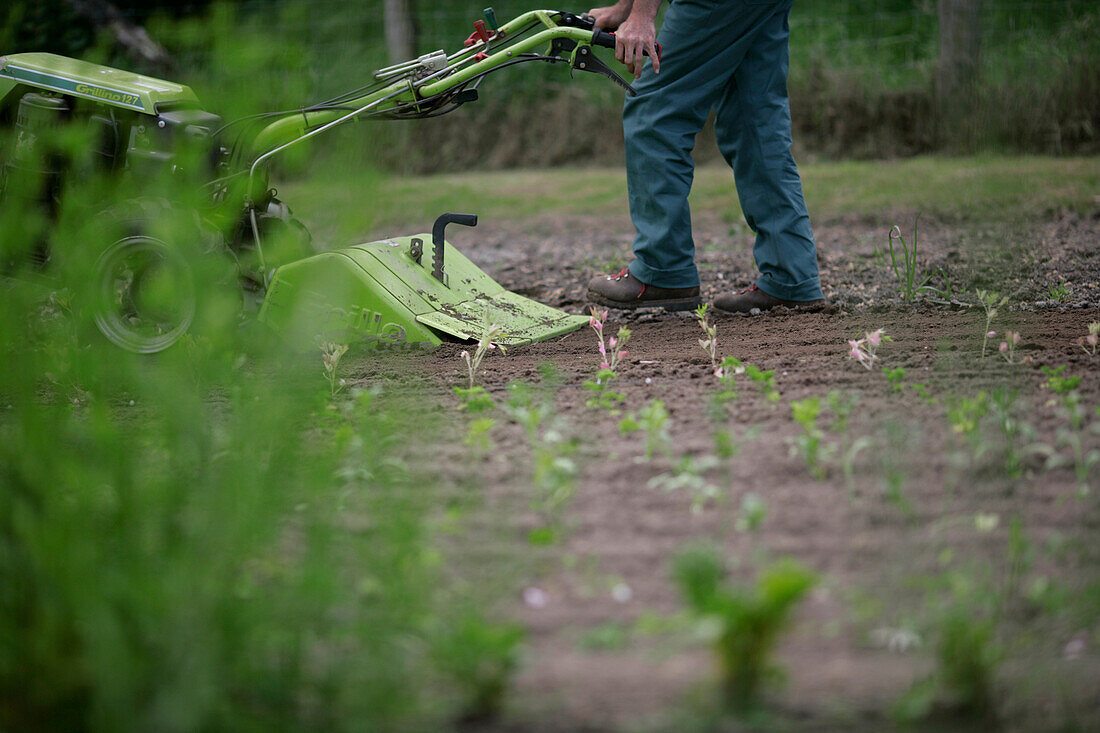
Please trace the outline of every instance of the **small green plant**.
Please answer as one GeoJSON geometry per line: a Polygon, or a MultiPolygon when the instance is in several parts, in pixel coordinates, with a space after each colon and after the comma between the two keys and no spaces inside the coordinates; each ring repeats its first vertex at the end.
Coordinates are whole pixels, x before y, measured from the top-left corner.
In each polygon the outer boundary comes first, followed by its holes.
{"type": "MultiPolygon", "coordinates": [[[[1055,451],[1051,451],[1046,464],[1047,469],[1055,468],[1068,463],[1072,464],[1078,487],[1078,496],[1084,498],[1090,491],[1089,477],[1096,465],[1100,463],[1100,451],[1086,448],[1085,435],[1089,428],[1086,424],[1087,412],[1076,389],[1063,389],[1060,393],[1061,398],[1060,411],[1065,422],[1057,431],[1058,444],[1069,448],[1071,456],[1068,460],[1055,451]]],[[[1060,385],[1077,384],[1079,377],[1070,378],[1052,377],[1061,380],[1060,385]]],[[[1098,425],[1094,424],[1091,429],[1095,432],[1098,425]]]]}
{"type": "Polygon", "coordinates": [[[496,420],[488,416],[471,420],[463,440],[464,444],[472,450],[478,456],[485,456],[490,452],[492,445],[490,434],[491,429],[496,425],[496,420]]]}
{"type": "Polygon", "coordinates": [[[1016,347],[1020,340],[1019,333],[1011,331],[1006,331],[1004,335],[1004,339],[999,346],[999,352],[1004,359],[1010,364],[1017,364],[1016,353],[1016,347]]]}
{"type": "Polygon", "coordinates": [[[1051,390],[1060,396],[1064,396],[1075,390],[1079,385],[1081,381],[1081,376],[1065,377],[1061,376],[1067,367],[1063,365],[1055,368],[1044,366],[1040,367],[1041,370],[1048,378],[1044,384],[1044,387],[1051,390]]]}
{"type": "Polygon", "coordinates": [[[883,370],[883,373],[887,380],[893,392],[900,393],[905,389],[904,379],[906,375],[906,371],[903,367],[898,367],[893,369],[883,370]]]}
{"type": "Polygon", "coordinates": [[[595,380],[585,381],[582,386],[592,394],[586,402],[586,407],[597,408],[608,410],[612,415],[620,414],[618,408],[626,399],[625,395],[610,389],[610,383],[618,377],[615,372],[609,369],[601,369],[597,372],[595,380]]]}
{"type": "Polygon", "coordinates": [[[915,722],[927,718],[940,711],[977,719],[987,719],[994,716],[993,691],[995,674],[1001,655],[994,641],[992,620],[975,616],[960,603],[946,610],[936,622],[934,630],[936,667],[932,675],[915,685],[894,708],[895,716],[906,722],[915,722]]]}
{"type": "Polygon", "coordinates": [[[1067,303],[1070,299],[1072,294],[1072,290],[1069,283],[1064,281],[1059,283],[1051,283],[1048,287],[1048,294],[1050,299],[1061,304],[1067,303]]]}
{"type": "Polygon", "coordinates": [[[323,373],[330,386],[330,396],[334,397],[346,384],[345,380],[338,378],[338,371],[340,360],[350,347],[346,344],[327,342],[320,346],[323,363],[323,373]]]}
{"type": "Polygon", "coordinates": [[[578,442],[576,438],[566,439],[557,430],[544,430],[534,451],[532,481],[537,493],[535,507],[544,517],[548,524],[554,525],[559,523],[562,512],[574,495],[577,466],[572,456],[577,450],[578,442]]]}
{"type": "Polygon", "coordinates": [[[667,457],[671,454],[671,437],[669,431],[669,413],[663,401],[654,399],[639,411],[638,422],[645,432],[646,440],[644,459],[649,462],[659,453],[667,457]]]}
{"type": "Polygon", "coordinates": [[[552,406],[549,400],[537,400],[533,389],[529,385],[519,382],[508,385],[508,396],[502,409],[508,417],[523,428],[529,443],[533,447],[537,447],[541,426],[552,414],[552,406]]]}
{"type": "Polygon", "coordinates": [[[1098,345],[1100,342],[1100,322],[1090,322],[1088,329],[1088,335],[1078,338],[1077,342],[1085,352],[1091,356],[1097,355],[1098,345]]]}
{"type": "Polygon", "coordinates": [[[478,614],[468,613],[456,623],[440,627],[432,640],[431,655],[437,669],[445,673],[461,692],[462,696],[459,718],[466,723],[485,722],[497,717],[511,678],[518,666],[520,646],[525,636],[523,628],[513,624],[495,624],[487,622],[478,614]]]}
{"type": "Polygon", "coordinates": [[[744,373],[750,380],[758,388],[765,403],[772,404],[777,403],[781,397],[776,385],[775,370],[763,370],[753,364],[748,364],[744,366],[744,373]]]}
{"type": "Polygon", "coordinates": [[[728,428],[722,428],[715,430],[712,434],[712,440],[714,447],[716,457],[723,460],[727,460],[735,457],[740,451],[741,446],[736,441],[728,428]]]}
{"type": "Polygon", "coordinates": [[[719,388],[712,397],[710,408],[710,416],[717,421],[723,421],[728,418],[727,407],[728,403],[737,400],[739,396],[736,383],[736,376],[746,373],[746,368],[737,357],[724,357],[714,372],[719,382],[719,388]]]}
{"type": "Polygon", "coordinates": [[[917,254],[917,226],[914,222],[913,244],[911,250],[897,225],[893,226],[889,232],[888,241],[888,247],[892,266],[903,296],[905,300],[912,301],[921,290],[931,290],[946,298],[946,294],[927,285],[931,279],[931,275],[926,275],[918,281],[917,254]],[[895,241],[900,244],[900,253],[895,247],[895,241]],[[899,253],[902,260],[900,267],[897,260],[899,253]]]}
{"type": "Polygon", "coordinates": [[[543,532],[543,536],[557,536],[552,527],[559,522],[561,513],[574,495],[577,466],[572,456],[576,453],[579,443],[578,438],[566,438],[559,426],[555,424],[551,400],[547,396],[540,400],[531,386],[521,383],[512,383],[508,389],[509,395],[502,409],[509,418],[524,429],[532,455],[532,484],[536,492],[534,509],[542,514],[549,527],[549,533],[543,532]]]}
{"type": "Polygon", "coordinates": [[[454,392],[462,401],[460,409],[473,413],[493,408],[493,402],[485,388],[476,384],[476,377],[484,358],[489,351],[499,349],[502,354],[507,353],[504,346],[493,343],[493,340],[503,333],[503,327],[495,322],[486,325],[472,356],[468,350],[463,350],[460,354],[460,358],[464,360],[467,370],[468,384],[467,388],[453,387],[454,392]]]}
{"type": "Polygon", "coordinates": [[[1006,388],[999,388],[990,395],[990,411],[1003,438],[1004,471],[1009,478],[1017,478],[1023,475],[1025,466],[1024,444],[1034,436],[1034,431],[1028,423],[1018,417],[1016,404],[1019,394],[1017,390],[1010,391],[1006,388]]]}
{"type": "Polygon", "coordinates": [[[691,498],[691,513],[701,513],[708,503],[720,500],[722,496],[718,487],[707,480],[705,474],[709,471],[719,466],[720,462],[717,457],[709,455],[697,456],[683,455],[672,471],[659,474],[647,482],[647,487],[663,490],[667,492],[686,491],[691,498]]]}
{"type": "Polygon", "coordinates": [[[869,371],[873,369],[877,358],[877,351],[882,343],[892,341],[891,337],[884,334],[885,328],[880,328],[874,331],[866,332],[864,336],[857,340],[848,340],[849,356],[869,371]]]}
{"type": "Polygon", "coordinates": [[[862,451],[873,446],[873,441],[865,436],[852,440],[850,425],[850,416],[857,405],[857,401],[852,395],[845,395],[837,390],[830,390],[826,399],[832,418],[828,427],[829,431],[837,436],[839,443],[836,449],[839,453],[842,472],[850,500],[854,495],[855,462],[862,451]]]}
{"type": "Polygon", "coordinates": [[[794,445],[791,446],[792,452],[801,455],[812,477],[819,480],[825,478],[826,472],[823,462],[823,441],[825,436],[824,432],[818,425],[818,419],[821,413],[821,399],[816,397],[791,402],[792,419],[801,427],[802,431],[795,439],[794,445]]]}
{"type": "Polygon", "coordinates": [[[721,670],[721,694],[723,702],[730,711],[739,715],[752,713],[760,707],[760,691],[767,678],[776,676],[777,670],[771,665],[771,657],[780,634],[788,624],[795,608],[816,582],[815,576],[796,562],[788,560],[778,562],[761,571],[752,586],[743,588],[726,582],[724,564],[716,551],[705,546],[682,551],[675,560],[673,573],[681,594],[712,646],[721,670]]]}
{"type": "Polygon", "coordinates": [[[696,309],[695,314],[696,318],[706,337],[705,339],[699,339],[699,344],[708,355],[711,362],[711,371],[717,377],[721,377],[722,373],[717,354],[717,330],[716,326],[710,323],[707,317],[708,304],[702,304],[696,309]]]}
{"type": "Polygon", "coordinates": [[[989,395],[984,391],[980,391],[974,398],[960,398],[951,400],[947,412],[947,416],[954,433],[960,436],[973,446],[979,437],[979,430],[982,418],[989,412],[990,404],[989,395]]]}
{"type": "Polygon", "coordinates": [[[981,354],[981,358],[984,360],[989,340],[996,337],[996,332],[990,330],[991,324],[997,315],[1000,308],[1007,304],[1008,300],[1007,296],[1001,297],[999,293],[982,290],[977,290],[976,293],[978,300],[984,311],[985,315],[985,326],[983,330],[983,342],[981,354]]]}
{"type": "Polygon", "coordinates": [[[766,501],[756,493],[748,492],[742,498],[739,515],[735,523],[735,529],[740,532],[755,534],[762,525],[768,514],[768,506],[766,501]]]}
{"type": "Polygon", "coordinates": [[[631,335],[631,330],[621,326],[616,336],[612,336],[605,341],[604,330],[604,325],[608,316],[608,309],[599,309],[593,306],[590,310],[591,315],[589,325],[598,336],[598,349],[601,359],[599,369],[615,371],[621,359],[626,357],[628,353],[624,348],[631,335]]]}
{"type": "Polygon", "coordinates": [[[625,396],[609,389],[610,382],[618,377],[616,370],[621,359],[628,355],[628,351],[622,348],[629,340],[632,331],[621,326],[618,333],[605,341],[604,327],[608,314],[608,310],[592,307],[589,325],[598,336],[598,349],[601,359],[595,380],[587,381],[582,385],[592,393],[585,406],[606,409],[617,415],[617,408],[625,400],[625,396]]]}

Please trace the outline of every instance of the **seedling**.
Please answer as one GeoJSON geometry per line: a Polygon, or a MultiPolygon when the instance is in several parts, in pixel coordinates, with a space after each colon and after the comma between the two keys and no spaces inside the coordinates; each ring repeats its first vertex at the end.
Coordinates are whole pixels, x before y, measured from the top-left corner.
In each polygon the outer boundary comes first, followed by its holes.
{"type": "MultiPolygon", "coordinates": [[[[535,509],[541,513],[550,525],[558,522],[562,510],[572,498],[577,467],[572,457],[577,450],[579,441],[575,438],[566,439],[560,430],[554,426],[551,401],[547,399],[538,399],[531,386],[521,383],[514,383],[509,386],[509,396],[502,409],[514,422],[524,428],[532,454],[532,484],[536,491],[535,509]]],[[[536,537],[555,537],[556,533],[550,528],[542,528],[533,532],[536,537]]]]}
{"type": "Polygon", "coordinates": [[[1098,345],[1100,342],[1100,322],[1091,322],[1088,327],[1089,335],[1078,338],[1077,342],[1088,355],[1093,356],[1097,355],[1098,345]]]}
{"type": "MultiPolygon", "coordinates": [[[[1076,389],[1066,386],[1072,384],[1074,388],[1079,381],[1080,377],[1064,378],[1055,376],[1050,379],[1058,379],[1062,401],[1061,408],[1066,424],[1058,429],[1058,442],[1069,447],[1071,454],[1074,471],[1078,486],[1078,496],[1083,498],[1090,492],[1089,477],[1096,464],[1100,464],[1100,451],[1094,449],[1086,451],[1085,438],[1087,412],[1076,389]]],[[[1047,468],[1053,468],[1068,462],[1053,450],[1047,461],[1047,468]]],[[[1091,427],[1095,431],[1097,426],[1091,427]]]]}
{"type": "Polygon", "coordinates": [[[1001,432],[1004,442],[1004,470],[1008,477],[1017,478],[1023,475],[1025,466],[1020,444],[1033,436],[1034,432],[1030,425],[1016,417],[1015,405],[1019,393],[1002,388],[993,392],[990,399],[991,411],[1001,432]]]}
{"type": "Polygon", "coordinates": [[[752,364],[744,365],[744,374],[749,377],[751,382],[757,385],[765,402],[770,404],[774,404],[780,400],[780,394],[776,386],[776,382],[774,374],[774,370],[763,370],[752,364]]]}
{"type": "Polygon", "coordinates": [[[767,502],[757,494],[749,492],[744,495],[741,502],[740,514],[735,524],[737,531],[755,534],[762,525],[768,514],[767,502]]]}
{"type": "Polygon", "coordinates": [[[882,343],[894,340],[884,333],[885,328],[880,328],[874,331],[866,332],[863,338],[856,340],[848,340],[849,356],[869,371],[873,369],[877,358],[877,351],[882,343]]]}
{"type": "Polygon", "coordinates": [[[1042,366],[1041,370],[1048,378],[1044,385],[1045,388],[1050,389],[1059,395],[1064,396],[1075,390],[1081,382],[1081,376],[1064,377],[1060,375],[1066,368],[1066,364],[1055,368],[1042,366]]]}
{"type": "Polygon", "coordinates": [[[891,387],[892,391],[896,393],[900,393],[905,389],[904,378],[906,374],[906,370],[900,366],[894,369],[884,370],[883,373],[891,387]]]}
{"type": "Polygon", "coordinates": [[[595,380],[584,381],[583,387],[592,393],[590,397],[586,402],[586,407],[606,409],[613,415],[619,414],[618,406],[626,399],[625,395],[609,389],[611,381],[617,378],[616,373],[609,369],[600,369],[597,373],[595,380]]]}
{"type": "Polygon", "coordinates": [[[712,398],[710,413],[712,418],[719,421],[723,420],[727,417],[726,406],[729,402],[735,401],[739,395],[735,380],[737,375],[746,373],[746,368],[737,357],[724,357],[714,373],[719,381],[719,388],[712,398]]]}
{"type": "Polygon", "coordinates": [[[472,450],[479,457],[487,455],[492,447],[492,442],[490,436],[490,431],[496,424],[496,420],[488,417],[484,417],[473,420],[468,426],[466,435],[464,438],[464,444],[472,450]]]}
{"type": "Polygon", "coordinates": [[[798,453],[803,458],[812,477],[819,480],[823,479],[826,474],[822,454],[824,433],[816,422],[821,412],[821,403],[820,398],[814,397],[791,402],[792,419],[803,429],[791,447],[793,453],[798,453]]]}
{"type": "Polygon", "coordinates": [[[976,294],[979,302],[982,306],[985,313],[985,326],[983,330],[984,334],[981,357],[984,361],[988,341],[996,336],[996,332],[990,330],[990,326],[998,313],[998,309],[1008,303],[1008,296],[1001,297],[997,292],[990,292],[983,290],[977,290],[976,294]]]}
{"type": "Polygon", "coordinates": [[[711,644],[720,666],[722,699],[726,707],[739,716],[751,713],[760,707],[760,689],[768,677],[777,675],[770,660],[779,635],[788,624],[794,610],[817,580],[813,574],[793,560],[781,561],[761,571],[754,585],[744,588],[724,582],[725,568],[718,554],[712,548],[700,547],[682,552],[674,562],[674,575],[684,599],[711,644]]]}
{"type": "Polygon", "coordinates": [[[1020,339],[1019,333],[1011,331],[1006,331],[1004,335],[1004,339],[1000,344],[999,351],[1003,358],[1010,364],[1016,364],[1015,348],[1020,339]]]}
{"type": "Polygon", "coordinates": [[[888,243],[891,263],[905,300],[912,301],[920,290],[929,290],[935,292],[945,298],[949,297],[945,293],[927,285],[932,275],[927,275],[918,282],[917,261],[917,226],[914,222],[913,245],[911,250],[907,244],[898,226],[893,226],[889,232],[888,243]],[[900,244],[901,250],[902,263],[900,268],[898,262],[898,253],[895,247],[895,240],[900,244]]]}
{"type": "Polygon", "coordinates": [[[599,366],[600,370],[609,370],[614,373],[620,360],[629,354],[624,348],[631,335],[631,330],[621,326],[616,336],[611,336],[605,343],[604,325],[608,316],[608,310],[592,307],[589,324],[598,336],[598,349],[601,359],[599,366]]]}
{"type": "Polygon", "coordinates": [[[844,395],[837,390],[831,390],[827,395],[827,404],[832,415],[832,420],[829,426],[829,431],[839,436],[840,443],[836,449],[839,453],[842,471],[850,500],[854,495],[854,464],[860,453],[865,449],[873,446],[873,441],[868,437],[861,437],[852,442],[850,431],[850,417],[857,403],[856,399],[849,395],[844,395]]]}
{"type": "Polygon", "coordinates": [[[1048,294],[1050,299],[1059,303],[1065,303],[1069,301],[1072,293],[1071,287],[1068,282],[1063,282],[1059,283],[1051,283],[1048,288],[1048,294]]]}
{"type": "Polygon", "coordinates": [[[671,455],[671,438],[668,425],[669,413],[663,401],[654,399],[639,411],[639,425],[645,430],[646,442],[644,460],[650,461],[659,453],[667,457],[671,455]]]}
{"type": "Polygon", "coordinates": [[[330,396],[334,397],[346,384],[345,379],[338,379],[338,369],[341,358],[349,349],[349,345],[326,342],[321,345],[321,353],[323,362],[324,374],[330,386],[330,396]]]}
{"type": "Polygon", "coordinates": [[[472,356],[469,351],[463,349],[459,356],[466,364],[466,378],[469,382],[466,386],[465,395],[472,395],[474,391],[474,384],[477,378],[477,370],[481,369],[482,360],[489,351],[499,348],[501,353],[506,353],[504,346],[497,347],[493,340],[503,334],[503,328],[498,324],[487,324],[482,332],[481,338],[477,340],[477,346],[472,356]]]}
{"type": "Polygon", "coordinates": [[[668,492],[685,491],[691,496],[691,513],[699,514],[709,502],[720,500],[722,496],[718,488],[705,478],[705,474],[719,465],[719,459],[710,455],[695,457],[685,454],[671,472],[659,474],[648,481],[646,486],[668,492]]]}
{"type": "Polygon", "coordinates": [[[702,304],[696,309],[695,314],[700,326],[704,332],[706,338],[698,340],[700,345],[710,358],[711,364],[711,371],[717,377],[721,378],[723,375],[723,371],[719,364],[717,353],[717,338],[716,334],[717,330],[716,326],[710,323],[706,315],[708,306],[707,304],[702,304]]]}
{"type": "Polygon", "coordinates": [[[478,615],[470,613],[458,622],[441,629],[433,640],[431,654],[437,668],[446,673],[462,692],[463,696],[460,718],[466,722],[485,721],[495,718],[499,713],[508,684],[519,663],[519,652],[525,633],[522,627],[512,624],[494,624],[487,622],[478,615]]]}
{"type": "Polygon", "coordinates": [[[555,524],[559,521],[561,513],[575,493],[576,464],[571,457],[578,447],[577,438],[565,440],[561,434],[553,430],[545,430],[542,435],[534,455],[533,483],[538,493],[535,508],[543,514],[549,524],[555,524]]]}
{"type": "Polygon", "coordinates": [[[606,409],[616,414],[618,405],[625,401],[625,396],[609,389],[610,382],[617,377],[616,369],[621,359],[628,355],[628,351],[622,348],[628,342],[632,331],[621,326],[618,333],[605,341],[604,326],[608,314],[608,310],[592,307],[589,325],[598,336],[598,349],[600,356],[600,365],[594,381],[587,381],[582,385],[593,394],[585,404],[589,407],[596,407],[606,409]]]}

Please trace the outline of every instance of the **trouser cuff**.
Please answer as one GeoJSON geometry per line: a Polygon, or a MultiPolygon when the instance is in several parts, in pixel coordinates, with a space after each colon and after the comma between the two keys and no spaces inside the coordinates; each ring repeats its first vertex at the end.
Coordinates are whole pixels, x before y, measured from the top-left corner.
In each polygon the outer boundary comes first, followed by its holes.
{"type": "Polygon", "coordinates": [[[699,287],[700,281],[697,268],[693,265],[687,268],[682,268],[674,270],[661,270],[647,266],[641,260],[635,259],[629,266],[630,274],[643,283],[662,288],[680,288],[699,287]]]}
{"type": "Polygon", "coordinates": [[[824,298],[818,277],[814,277],[795,284],[786,284],[778,282],[767,274],[763,274],[756,282],[756,286],[767,294],[782,300],[793,301],[809,301],[820,300],[824,298]]]}

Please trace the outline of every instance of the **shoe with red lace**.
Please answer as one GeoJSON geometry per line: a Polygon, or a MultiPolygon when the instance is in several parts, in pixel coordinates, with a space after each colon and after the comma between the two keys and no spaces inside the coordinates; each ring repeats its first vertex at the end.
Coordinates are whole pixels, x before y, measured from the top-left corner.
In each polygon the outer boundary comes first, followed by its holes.
{"type": "Polygon", "coordinates": [[[714,303],[715,308],[724,311],[734,313],[750,313],[754,310],[764,311],[777,306],[783,306],[793,308],[820,307],[825,305],[826,301],[822,299],[807,301],[790,301],[777,298],[766,293],[754,284],[736,293],[726,293],[715,298],[714,303]]]}
{"type": "Polygon", "coordinates": [[[598,276],[589,281],[587,295],[589,301],[609,307],[624,309],[631,309],[643,307],[659,307],[669,310],[691,310],[701,304],[700,291],[699,286],[684,288],[661,288],[643,283],[631,274],[627,268],[614,275],[598,276]]]}

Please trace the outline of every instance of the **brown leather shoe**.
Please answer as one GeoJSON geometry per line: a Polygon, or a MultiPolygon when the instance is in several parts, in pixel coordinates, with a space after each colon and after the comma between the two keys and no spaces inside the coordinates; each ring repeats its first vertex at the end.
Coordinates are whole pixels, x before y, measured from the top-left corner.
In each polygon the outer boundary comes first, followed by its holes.
{"type": "Polygon", "coordinates": [[[598,276],[589,281],[587,299],[592,302],[609,307],[624,309],[631,309],[643,307],[661,307],[667,310],[691,310],[701,304],[700,291],[699,287],[679,288],[661,288],[643,283],[631,275],[627,267],[615,275],[598,276]]]}
{"type": "Polygon", "coordinates": [[[750,313],[755,309],[761,312],[777,306],[784,306],[793,308],[820,307],[827,303],[824,299],[808,301],[790,301],[777,298],[766,293],[755,285],[751,286],[739,292],[722,294],[715,298],[714,303],[715,308],[724,311],[734,313],[750,313]]]}

